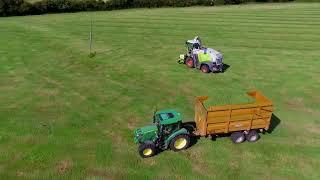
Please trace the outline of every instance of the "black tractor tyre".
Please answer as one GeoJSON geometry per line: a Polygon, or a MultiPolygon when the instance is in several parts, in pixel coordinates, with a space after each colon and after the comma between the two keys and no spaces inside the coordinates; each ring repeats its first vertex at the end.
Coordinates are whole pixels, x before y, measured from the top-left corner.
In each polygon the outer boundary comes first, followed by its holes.
{"type": "Polygon", "coordinates": [[[238,144],[239,144],[245,141],[245,136],[243,132],[237,131],[239,132],[233,132],[230,137],[233,143],[238,144]]]}
{"type": "Polygon", "coordinates": [[[148,142],[140,144],[138,149],[139,153],[142,158],[146,158],[154,156],[156,153],[156,147],[154,143],[152,142],[148,142]]]}
{"type": "Polygon", "coordinates": [[[185,64],[190,68],[194,68],[194,62],[192,58],[191,57],[187,57],[185,61],[185,64]]]}
{"type": "Polygon", "coordinates": [[[209,73],[210,71],[209,66],[205,64],[203,64],[202,66],[201,64],[200,70],[204,73],[209,73]]]}
{"type": "Polygon", "coordinates": [[[250,130],[248,134],[246,134],[246,140],[249,142],[255,142],[259,140],[260,138],[260,136],[256,130],[250,130]]]}
{"type": "Polygon", "coordinates": [[[180,151],[185,149],[189,147],[190,141],[190,137],[187,135],[179,135],[175,137],[171,140],[170,145],[170,149],[174,151],[180,151]]]}

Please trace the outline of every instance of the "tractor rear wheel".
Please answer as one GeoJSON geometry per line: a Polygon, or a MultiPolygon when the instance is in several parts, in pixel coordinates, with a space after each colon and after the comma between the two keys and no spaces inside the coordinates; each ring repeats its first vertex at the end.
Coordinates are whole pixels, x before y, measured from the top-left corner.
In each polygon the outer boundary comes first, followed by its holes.
{"type": "Polygon", "coordinates": [[[174,151],[179,151],[185,149],[189,146],[190,142],[190,139],[188,135],[179,135],[177,136],[171,140],[170,145],[170,149],[174,151]]]}
{"type": "Polygon", "coordinates": [[[239,132],[234,132],[230,135],[232,136],[230,137],[233,142],[233,143],[238,144],[239,144],[245,141],[245,137],[243,132],[237,131],[239,132]]]}
{"type": "Polygon", "coordinates": [[[192,58],[191,57],[187,57],[185,61],[186,64],[189,68],[193,68],[194,66],[194,62],[192,58]]]}
{"type": "Polygon", "coordinates": [[[200,70],[204,73],[209,73],[210,70],[208,65],[204,64],[202,66],[201,64],[200,70]]]}
{"type": "Polygon", "coordinates": [[[138,150],[141,157],[146,158],[150,157],[156,154],[156,147],[154,143],[152,142],[145,142],[147,143],[140,144],[139,148],[138,150]]]}
{"type": "Polygon", "coordinates": [[[250,130],[248,134],[246,134],[246,140],[249,142],[255,142],[259,140],[260,136],[257,132],[256,130],[250,130]]]}

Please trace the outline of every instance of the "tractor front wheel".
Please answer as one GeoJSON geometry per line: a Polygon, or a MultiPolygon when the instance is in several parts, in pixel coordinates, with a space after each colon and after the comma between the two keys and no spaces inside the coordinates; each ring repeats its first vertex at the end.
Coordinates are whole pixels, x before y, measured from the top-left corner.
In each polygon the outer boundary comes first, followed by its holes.
{"type": "Polygon", "coordinates": [[[147,143],[140,144],[139,149],[138,148],[139,153],[142,158],[147,158],[152,156],[156,154],[156,147],[154,143],[152,142],[145,142],[147,143]]]}
{"type": "Polygon", "coordinates": [[[170,149],[174,151],[179,151],[185,149],[189,146],[190,142],[190,139],[188,135],[179,135],[172,139],[172,141],[170,143],[170,149]]]}
{"type": "Polygon", "coordinates": [[[193,68],[194,66],[194,62],[192,58],[191,57],[187,57],[185,61],[186,64],[189,68],[193,68]]]}

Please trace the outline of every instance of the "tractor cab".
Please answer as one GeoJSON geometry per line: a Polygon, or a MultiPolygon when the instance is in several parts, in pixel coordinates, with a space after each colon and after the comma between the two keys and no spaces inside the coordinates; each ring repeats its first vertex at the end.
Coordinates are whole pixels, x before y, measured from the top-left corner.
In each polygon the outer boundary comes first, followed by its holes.
{"type": "Polygon", "coordinates": [[[182,121],[182,118],[180,113],[174,110],[160,110],[162,111],[157,111],[154,115],[154,123],[156,123],[160,125],[168,125],[178,123],[182,121]]]}
{"type": "Polygon", "coordinates": [[[154,118],[154,123],[157,125],[158,129],[158,136],[166,139],[168,136],[181,128],[182,120],[181,114],[174,110],[163,110],[155,113],[154,118]]]}

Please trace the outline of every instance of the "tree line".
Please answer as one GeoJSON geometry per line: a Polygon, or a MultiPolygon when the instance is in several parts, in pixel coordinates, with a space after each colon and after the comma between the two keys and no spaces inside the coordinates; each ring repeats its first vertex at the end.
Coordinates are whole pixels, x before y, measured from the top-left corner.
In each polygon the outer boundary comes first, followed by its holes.
{"type": "Polygon", "coordinates": [[[200,6],[211,6],[233,4],[238,4],[252,2],[283,2],[294,1],[292,0],[104,0],[43,0],[37,1],[32,3],[25,0],[0,0],[0,16],[13,16],[30,15],[34,15],[48,13],[72,12],[85,11],[103,11],[120,9],[135,8],[145,8],[168,7],[177,7],[200,6]]]}

